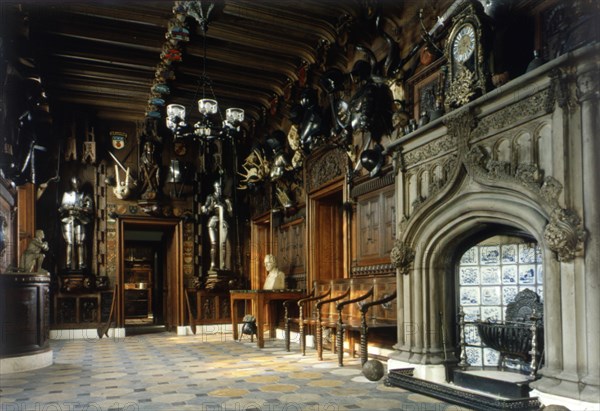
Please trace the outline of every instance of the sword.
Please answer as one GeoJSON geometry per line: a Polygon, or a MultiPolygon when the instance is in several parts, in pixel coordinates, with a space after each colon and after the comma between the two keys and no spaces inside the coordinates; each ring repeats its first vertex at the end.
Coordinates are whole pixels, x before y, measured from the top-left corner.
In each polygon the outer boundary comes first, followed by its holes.
{"type": "MultiPolygon", "coordinates": [[[[127,173],[129,172],[128,169],[123,166],[123,165],[116,157],[112,152],[108,151],[109,154],[120,168],[127,173]]],[[[133,185],[137,186],[137,181],[130,173],[130,177],[133,185]]]]}

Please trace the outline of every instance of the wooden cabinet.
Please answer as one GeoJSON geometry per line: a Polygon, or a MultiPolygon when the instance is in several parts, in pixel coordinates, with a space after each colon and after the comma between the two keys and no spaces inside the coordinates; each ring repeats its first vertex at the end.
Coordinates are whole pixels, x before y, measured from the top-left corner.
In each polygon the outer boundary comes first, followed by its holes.
{"type": "Polygon", "coordinates": [[[125,271],[124,300],[125,318],[147,318],[152,316],[152,269],[149,263],[131,263],[127,262],[125,271]]]}
{"type": "Polygon", "coordinates": [[[229,292],[217,292],[205,290],[187,289],[191,313],[195,320],[195,324],[223,324],[231,321],[230,304],[230,297],[229,292]]]}
{"type": "Polygon", "coordinates": [[[106,291],[84,292],[57,292],[54,294],[53,325],[54,329],[69,328],[88,328],[95,327],[99,324],[108,320],[113,292],[107,290],[106,291]]]}

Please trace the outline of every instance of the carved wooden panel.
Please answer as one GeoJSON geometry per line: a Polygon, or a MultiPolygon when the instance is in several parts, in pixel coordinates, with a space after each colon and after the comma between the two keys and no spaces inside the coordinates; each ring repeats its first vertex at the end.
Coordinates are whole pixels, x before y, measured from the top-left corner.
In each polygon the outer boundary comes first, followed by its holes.
{"type": "Polygon", "coordinates": [[[279,268],[286,274],[287,288],[307,289],[306,280],[305,247],[305,221],[301,219],[281,226],[280,225],[278,237],[278,252],[276,256],[279,268]]]}
{"type": "Polygon", "coordinates": [[[360,197],[357,202],[357,225],[356,229],[357,235],[357,252],[356,261],[358,265],[379,264],[385,262],[389,262],[389,254],[393,246],[393,242],[395,237],[396,215],[395,207],[394,190],[394,186],[389,186],[383,190],[360,197]]]}
{"type": "Polygon", "coordinates": [[[190,302],[190,309],[195,319],[195,323],[199,325],[204,324],[217,324],[228,323],[230,320],[230,302],[228,293],[208,291],[204,290],[188,289],[187,291],[190,302]]]}
{"type": "Polygon", "coordinates": [[[108,320],[108,316],[112,299],[112,291],[97,291],[99,292],[79,293],[65,293],[59,292],[54,294],[54,314],[53,318],[54,324],[54,328],[70,328],[76,325],[80,328],[95,327],[98,323],[108,320]]]}
{"type": "Polygon", "coordinates": [[[348,157],[344,150],[340,149],[336,149],[327,151],[308,160],[305,169],[306,176],[305,174],[306,193],[324,186],[327,183],[340,177],[345,175],[348,167],[348,157]]]}
{"type": "MultiPolygon", "coordinates": [[[[390,277],[374,278],[374,292],[373,299],[378,300],[382,299],[392,294],[396,291],[396,280],[395,276],[390,277]]],[[[389,320],[396,319],[397,313],[396,307],[397,299],[394,299],[388,303],[371,307],[369,315],[375,318],[383,320],[389,320]]]]}
{"type": "Polygon", "coordinates": [[[381,225],[380,204],[380,196],[376,196],[361,200],[358,204],[359,226],[358,224],[359,234],[359,259],[374,258],[379,257],[380,241],[381,236],[380,229],[381,225]]]}

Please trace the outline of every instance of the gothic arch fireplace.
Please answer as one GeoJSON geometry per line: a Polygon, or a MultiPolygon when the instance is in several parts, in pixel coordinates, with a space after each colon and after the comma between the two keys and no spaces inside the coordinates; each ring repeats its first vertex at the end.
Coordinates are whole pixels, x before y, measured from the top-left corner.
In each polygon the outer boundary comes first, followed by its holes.
{"type": "MultiPolygon", "coordinates": [[[[396,159],[396,208],[399,222],[391,261],[397,269],[398,327],[396,350],[389,356],[388,368],[415,367],[415,376],[432,381],[445,381],[444,362],[459,362],[455,314],[459,311],[457,273],[461,257],[476,244],[494,235],[515,235],[537,245],[535,261],[535,288],[544,301],[544,365],[538,372],[539,379],[531,384],[537,391],[590,402],[596,401],[600,384],[597,343],[600,333],[600,322],[597,249],[591,252],[590,244],[598,244],[589,231],[598,226],[595,175],[596,164],[586,160],[594,141],[582,137],[581,129],[588,130],[597,114],[589,105],[584,92],[580,101],[574,100],[575,90],[587,90],[585,80],[590,69],[584,62],[590,56],[583,54],[553,61],[540,70],[524,75],[499,89],[391,142],[386,148],[396,159]],[[563,68],[568,60],[573,66],[563,68]]],[[[502,277],[498,286],[503,290],[502,277]]]]}

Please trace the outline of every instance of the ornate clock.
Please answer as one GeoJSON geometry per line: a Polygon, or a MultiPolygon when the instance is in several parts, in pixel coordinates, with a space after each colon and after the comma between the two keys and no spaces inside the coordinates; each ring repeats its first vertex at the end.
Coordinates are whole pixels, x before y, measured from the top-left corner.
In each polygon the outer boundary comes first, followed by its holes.
{"type": "Polygon", "coordinates": [[[445,103],[446,111],[462,106],[487,91],[489,87],[489,79],[487,43],[489,37],[484,20],[485,18],[478,2],[469,2],[453,19],[452,26],[445,50],[448,66],[446,82],[445,103]]]}

